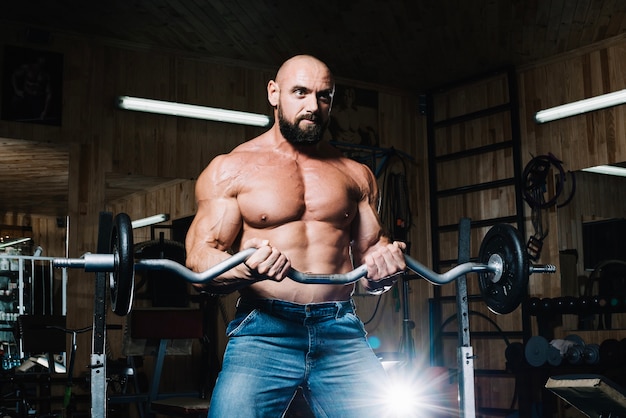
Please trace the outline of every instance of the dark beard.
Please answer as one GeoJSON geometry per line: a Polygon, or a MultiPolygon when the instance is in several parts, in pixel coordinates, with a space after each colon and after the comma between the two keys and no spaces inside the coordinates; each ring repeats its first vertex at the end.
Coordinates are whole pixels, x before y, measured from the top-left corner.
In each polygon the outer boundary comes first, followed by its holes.
{"type": "Polygon", "coordinates": [[[314,145],[321,141],[326,127],[318,122],[309,129],[304,130],[299,127],[298,124],[302,118],[297,119],[296,123],[291,123],[285,119],[279,108],[278,117],[279,115],[279,124],[280,132],[289,143],[296,145],[314,145]]]}

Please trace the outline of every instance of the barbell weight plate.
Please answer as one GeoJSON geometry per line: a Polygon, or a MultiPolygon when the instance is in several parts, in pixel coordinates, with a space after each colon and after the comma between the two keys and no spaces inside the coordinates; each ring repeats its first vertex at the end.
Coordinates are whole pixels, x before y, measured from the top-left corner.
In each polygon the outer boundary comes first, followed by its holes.
{"type": "Polygon", "coordinates": [[[559,349],[555,347],[550,344],[548,347],[547,352],[547,362],[552,366],[560,366],[562,362],[563,357],[562,356],[559,349]]]}
{"type": "Polygon", "coordinates": [[[131,311],[134,291],[134,270],[133,239],[132,224],[128,215],[124,213],[120,213],[115,216],[111,234],[111,252],[114,256],[114,266],[113,270],[110,274],[110,292],[111,308],[114,313],[120,316],[125,316],[131,311]]]}
{"type": "Polygon", "coordinates": [[[529,262],[524,243],[518,230],[509,224],[495,224],[486,234],[481,244],[479,252],[479,263],[488,265],[492,255],[497,254],[502,261],[502,270],[499,279],[493,280],[498,277],[491,272],[482,272],[478,274],[480,291],[484,301],[490,310],[497,314],[508,314],[517,308],[526,295],[530,271],[529,262]]]}
{"type": "Polygon", "coordinates": [[[533,336],[527,341],[525,348],[525,356],[526,360],[531,366],[536,367],[540,367],[545,364],[548,358],[549,343],[548,343],[547,339],[541,336],[533,336]]]}
{"type": "Polygon", "coordinates": [[[583,359],[586,364],[594,365],[600,363],[600,346],[597,344],[588,344],[584,347],[583,354],[583,359]]]}

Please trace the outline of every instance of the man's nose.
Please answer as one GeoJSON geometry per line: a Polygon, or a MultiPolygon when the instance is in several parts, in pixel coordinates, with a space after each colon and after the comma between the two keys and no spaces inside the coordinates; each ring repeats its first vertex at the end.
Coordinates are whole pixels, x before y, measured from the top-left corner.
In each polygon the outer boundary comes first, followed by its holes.
{"type": "Polygon", "coordinates": [[[319,108],[319,104],[318,99],[315,95],[312,94],[307,96],[305,103],[305,110],[308,112],[312,113],[316,113],[317,112],[319,108]]]}

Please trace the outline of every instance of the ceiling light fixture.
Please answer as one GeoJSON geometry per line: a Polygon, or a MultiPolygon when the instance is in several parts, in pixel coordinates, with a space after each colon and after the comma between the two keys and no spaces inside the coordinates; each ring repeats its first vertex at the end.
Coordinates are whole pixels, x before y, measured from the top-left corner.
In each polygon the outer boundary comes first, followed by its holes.
{"type": "Polygon", "coordinates": [[[148,217],[137,220],[131,222],[132,229],[140,228],[152,225],[163,222],[169,220],[169,214],[159,214],[152,216],[148,217]]]}
{"type": "Polygon", "coordinates": [[[535,115],[535,121],[538,123],[544,123],[592,111],[606,108],[626,103],[626,89],[581,100],[539,111],[535,115]]]}
{"type": "Polygon", "coordinates": [[[3,248],[19,244],[26,242],[32,239],[33,238],[27,237],[25,238],[13,239],[13,240],[5,242],[0,242],[0,248],[3,248]]]}
{"type": "Polygon", "coordinates": [[[615,166],[605,165],[598,166],[582,169],[582,171],[608,175],[619,176],[626,177],[626,168],[619,167],[615,166]]]}
{"type": "Polygon", "coordinates": [[[246,112],[202,106],[180,103],[133,97],[127,96],[118,96],[117,101],[118,107],[123,109],[153,113],[185,117],[238,124],[261,127],[270,127],[272,120],[269,116],[265,115],[246,112]]]}

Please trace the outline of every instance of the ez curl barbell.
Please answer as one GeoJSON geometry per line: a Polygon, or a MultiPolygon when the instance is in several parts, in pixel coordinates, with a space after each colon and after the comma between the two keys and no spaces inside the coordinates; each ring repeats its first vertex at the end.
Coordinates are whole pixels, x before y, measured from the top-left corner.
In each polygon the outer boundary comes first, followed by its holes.
{"type": "MultiPolygon", "coordinates": [[[[530,273],[554,273],[557,269],[552,265],[531,265],[518,230],[507,224],[496,224],[488,231],[480,246],[478,261],[460,264],[443,273],[436,273],[406,254],[405,261],[408,268],[426,280],[436,285],[446,284],[468,273],[478,273],[480,291],[483,299],[491,311],[498,314],[510,313],[517,308],[525,295],[530,273]]],[[[113,312],[121,316],[127,315],[131,310],[134,291],[134,271],[164,270],[171,272],[191,283],[198,284],[207,283],[227,271],[244,262],[257,249],[251,248],[239,252],[203,272],[193,272],[177,262],[167,259],[148,259],[134,260],[133,251],[133,238],[131,220],[126,213],[116,215],[113,224],[110,243],[110,254],[86,254],[80,258],[57,258],[52,261],[53,266],[63,268],[80,268],[87,272],[108,272],[111,303],[113,312]]],[[[341,274],[309,274],[290,269],[287,277],[298,282],[308,284],[351,284],[366,276],[368,270],[364,264],[349,272],[341,274]]]]}

